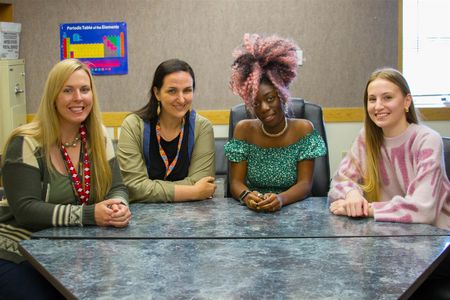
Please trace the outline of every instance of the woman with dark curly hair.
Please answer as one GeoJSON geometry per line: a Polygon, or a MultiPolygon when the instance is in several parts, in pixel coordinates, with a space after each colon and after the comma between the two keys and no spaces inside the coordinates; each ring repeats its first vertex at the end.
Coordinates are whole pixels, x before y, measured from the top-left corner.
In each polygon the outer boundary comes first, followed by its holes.
{"type": "Polygon", "coordinates": [[[298,47],[294,42],[274,35],[265,37],[255,34],[245,34],[242,46],[237,48],[233,54],[235,58],[232,68],[230,87],[234,93],[242,98],[248,111],[257,118],[240,121],[235,127],[234,136],[225,146],[225,154],[231,162],[230,175],[230,186],[233,197],[252,210],[270,212],[276,211],[289,204],[305,198],[310,192],[312,184],[312,180],[315,158],[326,154],[326,147],[324,141],[314,129],[310,121],[302,119],[292,119],[288,117],[290,95],[288,87],[297,75],[297,58],[296,51],[298,47]]]}

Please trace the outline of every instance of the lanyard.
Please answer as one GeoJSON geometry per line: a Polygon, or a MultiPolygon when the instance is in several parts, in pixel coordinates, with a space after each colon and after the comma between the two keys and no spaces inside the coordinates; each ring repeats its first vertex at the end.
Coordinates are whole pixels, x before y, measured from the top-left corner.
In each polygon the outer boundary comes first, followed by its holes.
{"type": "Polygon", "coordinates": [[[172,171],[174,168],[178,159],[184,134],[184,126],[185,122],[183,117],[183,119],[180,130],[180,134],[177,148],[177,152],[175,157],[169,166],[169,163],[168,158],[164,150],[161,145],[161,140],[160,133],[161,129],[159,121],[157,122],[156,127],[156,132],[159,150],[161,158],[162,158],[165,165],[166,171],[164,179],[166,179],[172,171]]]}
{"type": "Polygon", "coordinates": [[[75,168],[68,154],[65,146],[61,142],[61,151],[66,168],[70,176],[72,183],[72,187],[80,203],[81,204],[85,205],[89,202],[90,186],[90,162],[87,149],[87,131],[83,123],[80,127],[81,144],[80,149],[82,154],[79,159],[82,159],[82,168],[81,172],[83,175],[83,181],[80,180],[80,177],[75,168]]]}

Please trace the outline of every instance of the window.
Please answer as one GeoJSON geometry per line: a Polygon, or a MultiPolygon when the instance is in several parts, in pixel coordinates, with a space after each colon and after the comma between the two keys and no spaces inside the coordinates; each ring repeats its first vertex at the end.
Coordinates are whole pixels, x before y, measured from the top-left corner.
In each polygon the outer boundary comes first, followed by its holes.
{"type": "Polygon", "coordinates": [[[403,0],[403,73],[409,83],[416,106],[433,106],[450,105],[450,19],[448,15],[450,11],[450,0],[403,0]]]}

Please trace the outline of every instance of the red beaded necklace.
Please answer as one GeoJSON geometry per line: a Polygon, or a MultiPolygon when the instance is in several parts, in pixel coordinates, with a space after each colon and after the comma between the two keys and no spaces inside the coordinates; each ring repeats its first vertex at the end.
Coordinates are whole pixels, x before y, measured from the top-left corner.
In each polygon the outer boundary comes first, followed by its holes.
{"type": "Polygon", "coordinates": [[[79,176],[80,170],[77,172],[68,154],[65,146],[61,142],[61,151],[66,168],[69,174],[71,175],[72,187],[78,199],[80,204],[86,205],[89,201],[90,187],[90,162],[87,149],[87,131],[84,124],[81,124],[79,131],[81,137],[80,158],[82,158],[82,167],[81,172],[83,176],[83,181],[81,181],[79,176]]]}

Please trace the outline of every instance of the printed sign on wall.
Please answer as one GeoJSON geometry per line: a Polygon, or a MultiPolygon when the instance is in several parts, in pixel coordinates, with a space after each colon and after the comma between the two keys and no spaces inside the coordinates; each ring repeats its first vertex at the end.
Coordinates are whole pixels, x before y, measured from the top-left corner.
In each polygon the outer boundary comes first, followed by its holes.
{"type": "Polygon", "coordinates": [[[60,54],[61,60],[68,58],[76,58],[86,63],[90,66],[92,74],[97,75],[103,75],[128,74],[127,45],[126,22],[109,22],[107,23],[68,23],[60,25],[60,54]]]}

